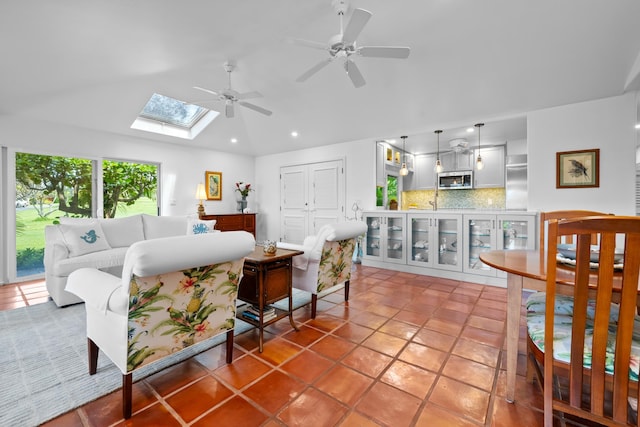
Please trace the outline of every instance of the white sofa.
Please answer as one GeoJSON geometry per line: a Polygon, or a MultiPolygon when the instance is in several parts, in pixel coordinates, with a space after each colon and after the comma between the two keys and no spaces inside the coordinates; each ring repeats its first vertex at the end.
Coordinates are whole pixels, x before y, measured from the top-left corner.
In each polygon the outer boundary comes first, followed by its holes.
{"type": "Polygon", "coordinates": [[[216,221],[202,221],[190,216],[155,216],[143,214],[111,219],[81,218],[60,218],[60,224],[45,226],[45,245],[44,260],[46,285],[49,295],[58,306],[62,306],[82,302],[80,298],[65,290],[68,276],[74,271],[86,267],[95,268],[121,277],[126,251],[133,243],[144,240],[185,235],[213,231],[216,221]]]}

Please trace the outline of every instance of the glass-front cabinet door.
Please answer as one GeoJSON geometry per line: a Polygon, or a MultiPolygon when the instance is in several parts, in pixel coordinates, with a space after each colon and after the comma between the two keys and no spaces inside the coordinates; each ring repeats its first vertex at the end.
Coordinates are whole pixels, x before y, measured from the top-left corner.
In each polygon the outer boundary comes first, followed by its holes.
{"type": "Polygon", "coordinates": [[[380,216],[372,216],[365,213],[363,217],[367,228],[365,240],[365,247],[363,253],[364,256],[372,258],[377,258],[382,260],[382,252],[379,250],[384,238],[382,235],[383,228],[381,226],[385,220],[380,216]]]}
{"type": "Polygon", "coordinates": [[[427,214],[409,214],[407,218],[407,225],[409,228],[407,236],[407,264],[425,267],[433,265],[433,257],[430,251],[430,244],[434,220],[433,215],[427,214]]]}
{"type": "Polygon", "coordinates": [[[498,222],[497,245],[498,249],[511,250],[511,249],[536,250],[536,237],[535,233],[537,221],[535,215],[505,215],[498,215],[498,222]]]}
{"type": "Polygon", "coordinates": [[[406,254],[405,249],[405,232],[406,214],[364,213],[364,219],[367,229],[364,252],[365,257],[381,261],[401,263],[405,263],[406,254]]]}
{"type": "Polygon", "coordinates": [[[434,214],[434,226],[430,243],[431,252],[433,255],[433,266],[437,268],[456,271],[462,271],[462,215],[458,214],[434,214]]]}
{"type": "Polygon", "coordinates": [[[386,229],[387,233],[386,240],[386,255],[385,260],[391,262],[404,263],[406,255],[405,250],[405,231],[406,215],[402,214],[396,216],[390,215],[386,217],[386,229]]]}
{"type": "Polygon", "coordinates": [[[464,233],[466,246],[463,271],[468,273],[495,276],[495,270],[483,263],[479,258],[481,253],[496,249],[496,215],[487,215],[480,214],[476,215],[464,215],[464,233]]]}

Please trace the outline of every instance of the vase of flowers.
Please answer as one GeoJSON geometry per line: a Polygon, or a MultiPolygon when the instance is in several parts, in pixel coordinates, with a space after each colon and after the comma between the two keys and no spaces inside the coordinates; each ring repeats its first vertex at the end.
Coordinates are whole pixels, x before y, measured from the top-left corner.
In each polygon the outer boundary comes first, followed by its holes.
{"type": "Polygon", "coordinates": [[[236,187],[235,191],[238,192],[239,198],[237,201],[238,212],[243,212],[247,207],[247,197],[252,190],[250,183],[246,183],[242,182],[236,182],[236,187]]]}

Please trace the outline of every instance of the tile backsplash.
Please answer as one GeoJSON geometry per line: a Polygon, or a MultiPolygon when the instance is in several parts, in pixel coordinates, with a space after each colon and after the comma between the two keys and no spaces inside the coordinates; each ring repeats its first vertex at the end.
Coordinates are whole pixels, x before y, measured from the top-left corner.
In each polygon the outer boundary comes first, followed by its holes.
{"type": "MultiPolygon", "coordinates": [[[[504,209],[506,206],[506,193],[505,188],[491,188],[489,189],[449,190],[442,190],[438,191],[438,209],[474,208],[479,209],[504,209]]],[[[413,190],[402,192],[401,205],[400,209],[405,210],[412,208],[419,209],[433,209],[429,202],[434,200],[435,190],[413,190]]]]}

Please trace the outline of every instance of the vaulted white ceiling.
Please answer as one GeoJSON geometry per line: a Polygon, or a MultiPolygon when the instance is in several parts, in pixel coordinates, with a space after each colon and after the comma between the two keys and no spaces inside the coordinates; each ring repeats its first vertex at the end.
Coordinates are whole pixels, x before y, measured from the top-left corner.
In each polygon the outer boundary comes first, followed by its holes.
{"type": "MultiPolygon", "coordinates": [[[[410,58],[403,60],[356,58],[367,85],[355,89],[337,60],[303,83],[296,83],[296,78],[328,54],[287,42],[290,37],[326,42],[339,31],[339,20],[329,0],[187,0],[123,0],[97,1],[75,0],[12,0],[0,5],[0,114],[17,115],[112,133],[231,152],[261,155],[346,141],[411,136],[407,143],[425,133],[435,141],[432,130],[458,128],[484,121],[483,134],[490,138],[507,138],[490,132],[505,118],[522,117],[527,111],[617,95],[639,88],[640,2],[633,0],[516,0],[351,0],[351,6],[369,10],[374,14],[358,38],[359,45],[411,46],[410,58]],[[222,64],[229,59],[238,64],[231,77],[233,88],[239,92],[260,91],[265,97],[250,101],[274,112],[270,118],[238,106],[233,120],[221,115],[193,141],[179,140],[130,129],[131,124],[153,92],[188,101],[203,101],[207,96],[191,87],[227,88],[227,76],[222,64]],[[300,133],[296,140],[289,135],[293,129],[300,133]]],[[[224,111],[220,102],[204,105],[224,111]]]]}

